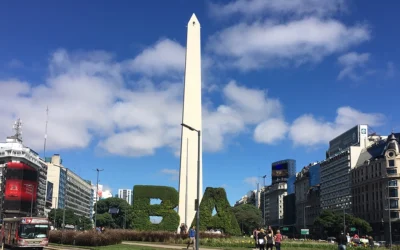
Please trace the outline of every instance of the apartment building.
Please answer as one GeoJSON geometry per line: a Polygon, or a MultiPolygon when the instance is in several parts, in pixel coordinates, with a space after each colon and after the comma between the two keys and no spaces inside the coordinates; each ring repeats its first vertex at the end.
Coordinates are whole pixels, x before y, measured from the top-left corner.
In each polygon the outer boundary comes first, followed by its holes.
{"type": "Polygon", "coordinates": [[[389,223],[391,224],[393,241],[400,241],[400,216],[399,197],[400,175],[400,165],[399,134],[392,134],[386,139],[378,141],[370,147],[363,149],[355,167],[351,172],[352,188],[351,186],[352,200],[352,211],[354,215],[363,219],[369,222],[373,229],[373,235],[376,240],[389,240],[389,223]]]}
{"type": "Polygon", "coordinates": [[[127,201],[128,204],[132,205],[132,190],[130,189],[119,189],[118,192],[118,198],[123,199],[126,201],[127,201]]]}
{"type": "Polygon", "coordinates": [[[92,211],[93,193],[90,181],[85,180],[69,169],[63,166],[61,156],[56,154],[49,158],[46,158],[46,162],[48,167],[48,179],[53,185],[53,192],[52,196],[55,201],[52,206],[52,208],[70,208],[79,216],[84,216],[88,218],[92,218],[92,211]]]}
{"type": "Polygon", "coordinates": [[[279,182],[262,188],[260,194],[261,206],[261,210],[264,215],[264,224],[271,226],[282,226],[284,225],[283,221],[284,217],[284,198],[287,194],[287,182],[279,182]]]}

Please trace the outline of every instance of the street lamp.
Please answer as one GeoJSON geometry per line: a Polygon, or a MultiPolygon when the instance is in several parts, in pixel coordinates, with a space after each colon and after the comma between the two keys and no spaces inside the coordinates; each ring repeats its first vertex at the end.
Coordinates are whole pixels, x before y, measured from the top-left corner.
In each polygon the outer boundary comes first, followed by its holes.
{"type": "Polygon", "coordinates": [[[197,171],[197,202],[196,221],[196,250],[199,250],[199,242],[200,218],[200,212],[199,208],[200,204],[200,148],[201,140],[200,142],[201,136],[201,131],[199,130],[197,130],[190,126],[183,123],[182,122],[181,126],[185,127],[190,130],[193,131],[197,132],[198,136],[198,152],[197,171]]]}

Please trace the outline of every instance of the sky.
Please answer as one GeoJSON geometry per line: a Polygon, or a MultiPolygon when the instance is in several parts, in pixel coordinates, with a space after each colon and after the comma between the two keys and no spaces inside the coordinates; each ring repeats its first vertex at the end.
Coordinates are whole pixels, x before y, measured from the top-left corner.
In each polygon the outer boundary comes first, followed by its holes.
{"type": "Polygon", "coordinates": [[[298,170],[312,162],[323,160],[330,140],[357,124],[368,124],[373,131],[386,136],[393,130],[400,132],[398,110],[395,104],[399,94],[400,37],[396,23],[400,22],[398,1],[388,0],[383,4],[376,1],[352,0],[240,0],[226,1],[218,0],[196,1],[175,0],[119,1],[56,1],[26,2],[26,1],[3,2],[0,11],[0,139],[11,135],[13,122],[18,118],[22,119],[24,144],[44,156],[43,151],[47,105],[49,109],[46,156],[60,153],[64,165],[84,178],[96,182],[96,168],[105,169],[100,174],[100,183],[111,189],[114,194],[121,188],[131,188],[135,185],[164,185],[178,188],[179,155],[183,92],[183,75],[185,64],[186,25],[194,12],[201,23],[202,65],[203,138],[203,187],[225,187],[231,205],[263,180],[259,177],[267,174],[267,185],[270,181],[272,162],[287,159],[296,159],[298,170]]]}

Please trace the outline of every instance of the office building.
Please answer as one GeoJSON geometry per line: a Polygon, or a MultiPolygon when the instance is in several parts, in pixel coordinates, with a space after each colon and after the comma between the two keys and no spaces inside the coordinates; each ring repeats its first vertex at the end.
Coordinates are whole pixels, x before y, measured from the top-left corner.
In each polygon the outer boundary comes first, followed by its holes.
{"type": "Polygon", "coordinates": [[[358,125],[345,132],[329,142],[329,148],[326,154],[327,158],[320,163],[321,173],[321,184],[320,188],[321,196],[321,205],[322,209],[339,210],[351,211],[351,185],[349,172],[356,164],[362,150],[367,147],[370,143],[368,136],[368,125],[358,125]]]}
{"type": "Polygon", "coordinates": [[[46,158],[46,162],[48,166],[48,179],[53,185],[53,192],[52,197],[55,201],[52,206],[52,208],[64,208],[71,209],[79,216],[84,216],[91,219],[91,206],[93,199],[93,194],[91,186],[91,182],[83,179],[75,173],[62,165],[62,160],[60,155],[56,154],[49,158],[46,158]]]}
{"type": "MultiPolygon", "coordinates": [[[[295,193],[291,193],[286,196],[284,196],[283,201],[283,226],[287,227],[289,226],[294,227],[296,223],[296,204],[295,193]]],[[[293,231],[292,229],[289,231],[293,231]]]]}
{"type": "Polygon", "coordinates": [[[19,118],[14,125],[15,135],[7,137],[5,142],[0,143],[0,186],[1,190],[0,195],[1,199],[0,208],[2,217],[10,217],[32,216],[44,216],[46,190],[47,168],[44,162],[35,151],[30,148],[23,145],[22,134],[22,123],[19,118]]]}
{"type": "Polygon", "coordinates": [[[130,189],[119,189],[118,192],[118,198],[124,199],[128,204],[132,205],[132,190],[130,189]]]}
{"type": "Polygon", "coordinates": [[[393,241],[400,241],[400,216],[399,197],[400,175],[400,165],[399,134],[392,134],[387,139],[383,138],[362,151],[354,169],[351,170],[351,175],[352,185],[351,189],[352,197],[352,211],[354,215],[363,219],[370,223],[373,229],[372,234],[375,240],[384,240],[389,241],[389,223],[391,224],[393,241]]]}
{"type": "Polygon", "coordinates": [[[260,194],[261,206],[261,210],[263,214],[264,221],[264,225],[278,227],[283,225],[284,208],[284,204],[283,199],[287,194],[287,182],[278,182],[276,183],[262,188],[260,194]]]}

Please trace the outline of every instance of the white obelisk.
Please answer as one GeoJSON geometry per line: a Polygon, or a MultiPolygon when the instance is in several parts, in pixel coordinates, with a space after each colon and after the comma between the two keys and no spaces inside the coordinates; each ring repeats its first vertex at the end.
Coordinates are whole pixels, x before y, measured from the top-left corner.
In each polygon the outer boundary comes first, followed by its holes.
{"type": "MultiPolygon", "coordinates": [[[[201,49],[200,24],[195,14],[193,14],[188,23],[187,30],[186,62],[185,67],[184,91],[183,112],[182,123],[202,132],[202,113],[201,90],[201,49]]],[[[195,201],[197,198],[197,186],[198,138],[198,133],[182,126],[181,143],[180,171],[179,186],[179,203],[178,212],[180,216],[180,224],[185,223],[189,228],[195,216],[195,201]]],[[[200,138],[200,202],[202,195],[202,144],[200,138]]]]}

